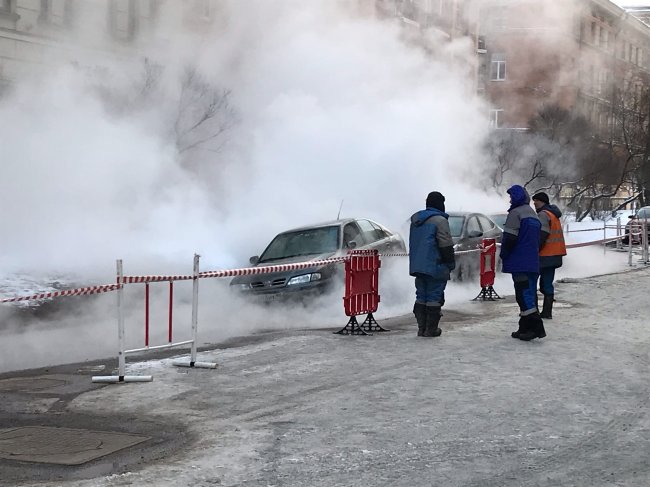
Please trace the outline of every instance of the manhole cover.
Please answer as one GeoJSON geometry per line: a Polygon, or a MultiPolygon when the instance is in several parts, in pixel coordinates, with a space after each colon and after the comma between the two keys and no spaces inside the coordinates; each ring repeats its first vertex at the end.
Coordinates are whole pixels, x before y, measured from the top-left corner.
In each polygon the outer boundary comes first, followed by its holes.
{"type": "Polygon", "coordinates": [[[36,426],[17,428],[0,432],[0,458],[20,461],[69,465],[78,465],[140,443],[151,438],[145,436],[101,431],[36,426]]]}
{"type": "Polygon", "coordinates": [[[8,379],[0,380],[0,391],[7,392],[30,392],[32,391],[46,389],[66,384],[65,380],[50,378],[12,378],[8,379]]]}

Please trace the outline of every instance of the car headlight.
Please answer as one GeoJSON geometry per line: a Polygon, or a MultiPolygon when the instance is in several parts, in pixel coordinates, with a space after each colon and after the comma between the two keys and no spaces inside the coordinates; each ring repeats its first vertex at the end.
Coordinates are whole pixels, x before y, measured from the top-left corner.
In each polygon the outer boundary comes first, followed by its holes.
{"type": "Polygon", "coordinates": [[[320,280],[322,277],[321,273],[315,272],[316,273],[307,274],[293,277],[288,281],[287,286],[289,286],[308,283],[308,282],[320,280]]]}
{"type": "Polygon", "coordinates": [[[232,286],[242,291],[248,290],[251,289],[250,283],[242,283],[232,286]]]}

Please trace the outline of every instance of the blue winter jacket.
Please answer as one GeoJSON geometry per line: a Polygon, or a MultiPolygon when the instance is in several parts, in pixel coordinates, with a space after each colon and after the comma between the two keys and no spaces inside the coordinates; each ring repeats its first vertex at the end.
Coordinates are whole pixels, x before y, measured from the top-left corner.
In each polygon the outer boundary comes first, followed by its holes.
{"type": "Polygon", "coordinates": [[[453,242],[449,229],[448,221],[449,215],[435,208],[428,208],[415,213],[411,218],[409,245],[409,253],[410,275],[415,276],[422,275],[431,277],[437,280],[449,280],[451,270],[455,269],[455,262],[453,254],[453,242]]]}
{"type": "Polygon", "coordinates": [[[539,253],[541,224],[536,212],[530,205],[530,198],[523,186],[515,185],[506,191],[511,195],[512,204],[508,211],[508,216],[504,225],[500,256],[502,260],[502,268],[504,273],[539,273],[539,253]]]}

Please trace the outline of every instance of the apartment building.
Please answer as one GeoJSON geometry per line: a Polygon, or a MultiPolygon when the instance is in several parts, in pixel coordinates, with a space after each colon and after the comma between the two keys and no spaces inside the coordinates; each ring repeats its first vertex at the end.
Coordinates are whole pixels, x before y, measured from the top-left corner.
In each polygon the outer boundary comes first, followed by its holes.
{"type": "Polygon", "coordinates": [[[214,21],[217,9],[217,0],[0,0],[0,90],[14,83],[23,76],[38,76],[46,73],[52,64],[69,63],[84,66],[102,65],[102,61],[117,57],[121,59],[145,55],[148,48],[166,42],[159,26],[164,23],[168,29],[183,25],[188,26],[195,32],[214,21]]]}
{"type": "Polygon", "coordinates": [[[544,104],[555,104],[584,115],[592,124],[597,132],[605,132],[610,125],[614,86],[632,95],[650,82],[650,27],[634,16],[607,0],[547,0],[543,3],[535,0],[496,0],[484,2],[481,13],[481,35],[485,42],[489,66],[481,74],[481,81],[485,88],[485,95],[491,104],[490,120],[493,126],[499,128],[524,128],[544,104]]]}

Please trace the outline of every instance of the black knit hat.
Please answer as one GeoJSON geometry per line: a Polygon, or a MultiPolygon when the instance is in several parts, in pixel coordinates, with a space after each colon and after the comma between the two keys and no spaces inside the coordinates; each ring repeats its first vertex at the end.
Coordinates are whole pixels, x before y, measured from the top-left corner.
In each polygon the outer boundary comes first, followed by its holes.
{"type": "Polygon", "coordinates": [[[550,203],[548,195],[544,192],[538,192],[532,196],[532,200],[537,200],[543,202],[544,204],[548,204],[550,203]]]}
{"type": "Polygon", "coordinates": [[[439,210],[443,212],[445,211],[445,204],[444,206],[445,197],[439,192],[434,191],[428,194],[426,201],[426,208],[434,208],[439,210]]]}

